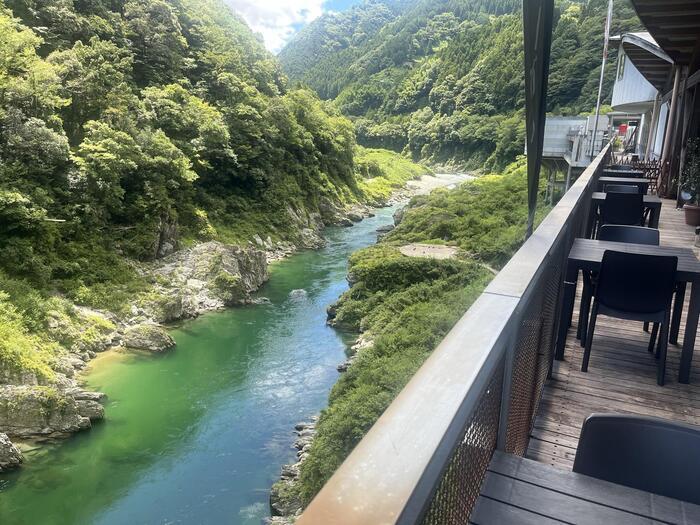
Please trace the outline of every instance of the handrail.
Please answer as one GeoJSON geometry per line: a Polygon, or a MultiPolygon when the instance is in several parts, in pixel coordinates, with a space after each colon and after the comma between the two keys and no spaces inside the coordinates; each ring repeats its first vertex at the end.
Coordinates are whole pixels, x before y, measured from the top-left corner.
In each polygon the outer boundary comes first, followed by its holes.
{"type": "Polygon", "coordinates": [[[444,339],[309,505],[297,522],[301,525],[323,524],[360,525],[466,522],[491,455],[496,447],[517,452],[522,446],[520,435],[528,436],[540,393],[535,394],[527,407],[521,406],[519,389],[523,374],[535,385],[542,365],[536,356],[546,355],[546,368],[553,357],[556,311],[560,296],[562,267],[573,239],[581,232],[598,176],[611,148],[609,144],[585,171],[444,339]],[[464,482],[464,472],[471,476],[470,485],[464,482]],[[531,368],[533,345],[536,365],[531,368]]]}

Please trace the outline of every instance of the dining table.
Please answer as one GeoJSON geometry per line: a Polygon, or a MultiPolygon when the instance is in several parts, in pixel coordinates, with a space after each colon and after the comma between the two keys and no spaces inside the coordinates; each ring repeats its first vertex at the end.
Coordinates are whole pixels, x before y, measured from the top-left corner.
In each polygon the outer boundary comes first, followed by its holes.
{"type": "Polygon", "coordinates": [[[604,191],[606,185],[634,185],[640,188],[642,194],[647,194],[650,181],[644,178],[614,176],[613,176],[601,176],[598,180],[598,184],[597,191],[604,191]]]}
{"type": "Polygon", "coordinates": [[[618,168],[605,168],[603,171],[603,176],[623,177],[634,178],[641,178],[645,177],[645,171],[626,167],[620,167],[618,168]]]}
{"type": "MultiPolygon", "coordinates": [[[[585,237],[592,238],[601,207],[605,201],[607,194],[604,192],[592,192],[592,204],[589,213],[585,237]]],[[[643,195],[643,202],[644,210],[649,212],[648,226],[651,228],[658,228],[662,203],[662,201],[657,195],[643,195]]]]}
{"type": "Polygon", "coordinates": [[[607,249],[627,253],[677,257],[678,263],[676,274],[676,292],[669,334],[669,342],[677,345],[680,328],[680,324],[687,285],[690,284],[690,298],[682,344],[679,372],[679,382],[688,384],[700,313],[700,261],[691,249],[666,246],[645,245],[577,238],[573,243],[567,259],[564,281],[562,309],[559,323],[557,345],[555,356],[559,361],[564,358],[565,341],[572,318],[579,272],[598,272],[601,266],[603,255],[607,249]]]}

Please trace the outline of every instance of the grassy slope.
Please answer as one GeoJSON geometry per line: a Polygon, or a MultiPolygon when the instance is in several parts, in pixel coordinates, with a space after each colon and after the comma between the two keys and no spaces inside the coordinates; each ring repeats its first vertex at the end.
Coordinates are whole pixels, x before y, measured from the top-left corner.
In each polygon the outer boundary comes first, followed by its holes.
{"type": "MultiPolygon", "coordinates": [[[[513,164],[502,175],[491,175],[466,183],[454,191],[437,190],[429,196],[415,197],[398,227],[376,246],[356,252],[350,260],[350,271],[354,284],[337,303],[335,322],[340,328],[354,332],[365,331],[374,342],[374,347],[363,350],[332,390],[328,407],[321,415],[308,459],[302,464],[300,482],[291,494],[307,504],[408,381],[454,324],[480,294],[493,275],[482,263],[498,267],[506,262],[523,241],[527,215],[526,170],[522,160],[513,164]],[[411,241],[453,245],[462,248],[457,259],[441,261],[423,258],[409,258],[401,255],[397,248],[411,241]]],[[[544,206],[537,212],[540,220],[547,210],[544,206]]]]}

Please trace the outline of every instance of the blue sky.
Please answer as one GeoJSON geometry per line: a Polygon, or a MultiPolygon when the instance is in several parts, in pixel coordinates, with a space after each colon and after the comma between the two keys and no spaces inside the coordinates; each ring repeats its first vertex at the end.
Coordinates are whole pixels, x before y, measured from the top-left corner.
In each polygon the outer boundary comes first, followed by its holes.
{"type": "Polygon", "coordinates": [[[262,34],[267,48],[274,53],[278,52],[291,37],[300,29],[322,14],[331,11],[342,11],[362,0],[226,0],[229,5],[244,18],[250,27],[256,32],[262,34]]]}

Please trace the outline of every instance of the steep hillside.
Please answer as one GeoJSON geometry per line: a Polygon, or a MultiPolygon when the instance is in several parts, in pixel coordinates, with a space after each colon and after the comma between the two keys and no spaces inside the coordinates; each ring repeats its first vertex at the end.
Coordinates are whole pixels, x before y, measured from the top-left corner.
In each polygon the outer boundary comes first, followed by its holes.
{"type": "MultiPolygon", "coordinates": [[[[334,99],[337,107],[354,121],[360,144],[408,152],[415,159],[423,159],[438,163],[453,162],[474,167],[501,168],[523,151],[524,136],[523,121],[522,26],[519,1],[454,0],[424,1],[402,4],[400,16],[354,46],[351,26],[335,31],[347,36],[335,53],[316,53],[314,42],[333,40],[326,27],[344,27],[345,19],[332,14],[311,24],[279,54],[283,68],[290,78],[308,84],[324,98],[334,99]],[[302,55],[316,59],[307,61],[303,71],[290,58],[302,55]]],[[[574,114],[591,111],[595,103],[607,1],[599,0],[584,2],[562,0],[557,3],[552,51],[549,110],[557,113],[574,114]]],[[[634,29],[640,26],[628,1],[616,2],[613,33],[634,29]]],[[[356,7],[356,15],[379,9],[378,3],[372,2],[356,7]]],[[[606,76],[605,95],[609,98],[613,79],[612,67],[606,76]]]]}
{"type": "Polygon", "coordinates": [[[357,148],[352,123],[308,89],[289,89],[277,63],[247,26],[220,0],[41,1],[0,0],[0,252],[0,385],[67,383],[64,376],[115,339],[116,321],[172,320],[223,304],[233,304],[266,278],[265,255],[259,248],[282,251],[319,243],[318,229],[337,218],[339,209],[358,201],[381,202],[397,186],[425,171],[397,155],[357,148]],[[216,246],[182,255],[190,273],[167,269],[157,277],[145,271],[144,263],[207,240],[243,245],[244,249],[216,246]],[[116,313],[109,322],[73,305],[116,313]],[[205,277],[217,300],[205,297],[199,284],[205,277]],[[191,288],[200,306],[189,304],[184,289],[191,288]],[[200,254],[208,265],[187,259],[200,254]],[[157,304],[157,315],[142,309],[157,304]]]}

